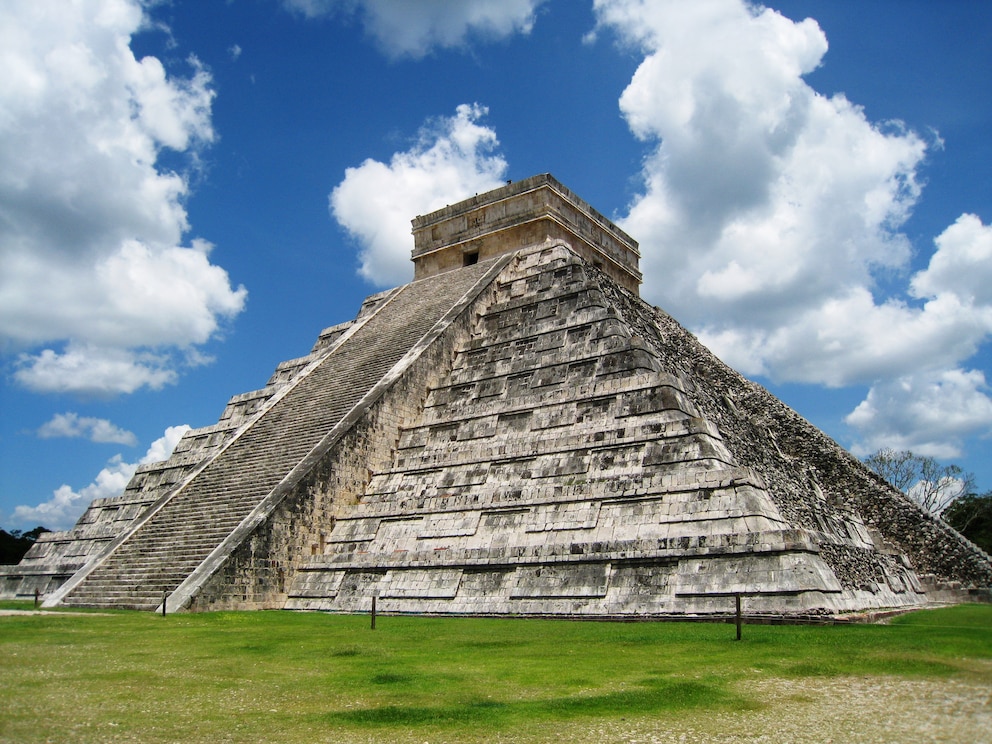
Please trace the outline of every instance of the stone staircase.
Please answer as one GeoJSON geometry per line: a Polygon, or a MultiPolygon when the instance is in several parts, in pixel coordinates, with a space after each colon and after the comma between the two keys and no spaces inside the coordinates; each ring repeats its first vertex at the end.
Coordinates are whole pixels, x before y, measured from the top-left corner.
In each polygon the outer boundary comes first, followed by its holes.
{"type": "Polygon", "coordinates": [[[252,422],[164,504],[93,567],[85,577],[77,577],[60,603],[70,606],[156,609],[166,593],[172,593],[293,470],[423,336],[493,267],[491,260],[454,274],[433,277],[406,285],[284,392],[265,407],[252,422]]]}

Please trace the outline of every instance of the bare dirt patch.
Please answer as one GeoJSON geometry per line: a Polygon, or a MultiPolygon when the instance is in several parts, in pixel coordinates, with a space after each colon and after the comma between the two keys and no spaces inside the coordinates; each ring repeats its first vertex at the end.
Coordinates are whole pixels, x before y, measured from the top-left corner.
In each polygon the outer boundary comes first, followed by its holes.
{"type": "Polygon", "coordinates": [[[778,678],[741,682],[742,689],[764,701],[766,707],[756,711],[691,713],[677,720],[632,720],[593,726],[575,739],[570,731],[561,740],[656,744],[708,742],[718,744],[859,742],[863,744],[882,744],[916,742],[992,743],[992,689],[980,682],[957,680],[921,680],[885,677],[835,677],[792,680],[778,678]]]}

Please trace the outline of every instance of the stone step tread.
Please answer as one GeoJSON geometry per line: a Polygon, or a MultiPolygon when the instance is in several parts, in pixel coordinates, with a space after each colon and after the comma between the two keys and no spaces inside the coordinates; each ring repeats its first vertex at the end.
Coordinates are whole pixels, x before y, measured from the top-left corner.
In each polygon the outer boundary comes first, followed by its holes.
{"type": "Polygon", "coordinates": [[[192,569],[203,560],[203,555],[197,555],[191,559],[189,556],[162,556],[152,560],[135,561],[116,571],[109,569],[92,579],[95,584],[107,581],[114,582],[131,579],[136,576],[155,574],[160,576],[163,572],[162,563],[168,563],[172,570],[180,574],[192,569]]]}
{"type": "Polygon", "coordinates": [[[183,552],[199,552],[206,546],[214,547],[219,537],[229,534],[229,531],[205,533],[182,541],[177,541],[167,536],[145,535],[140,545],[123,546],[117,554],[131,558],[164,554],[179,554],[183,552]]]}
{"type": "Polygon", "coordinates": [[[163,571],[160,566],[119,573],[108,573],[98,578],[94,579],[92,584],[88,582],[86,587],[80,587],[78,591],[83,592],[92,587],[103,586],[133,585],[137,582],[146,580],[150,578],[154,578],[163,582],[167,582],[174,578],[183,578],[190,566],[183,566],[163,571]]]}
{"type": "Polygon", "coordinates": [[[137,601],[151,602],[161,599],[163,594],[171,593],[174,589],[174,585],[156,591],[145,589],[138,591],[105,589],[98,594],[84,594],[74,598],[65,604],[76,605],[91,602],[106,602],[137,601]]]}
{"type": "MultiPolygon", "coordinates": [[[[65,606],[76,608],[101,609],[124,609],[140,611],[153,611],[160,605],[147,600],[141,601],[137,601],[133,598],[128,598],[121,600],[115,600],[105,601],[93,598],[82,602],[64,602],[65,606]]],[[[157,600],[161,602],[161,596],[157,600]]]]}

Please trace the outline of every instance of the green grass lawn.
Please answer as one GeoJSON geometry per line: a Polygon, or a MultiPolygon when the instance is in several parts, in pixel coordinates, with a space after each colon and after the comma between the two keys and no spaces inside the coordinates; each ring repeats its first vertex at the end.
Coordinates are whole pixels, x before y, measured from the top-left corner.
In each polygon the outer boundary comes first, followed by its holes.
{"type": "Polygon", "coordinates": [[[284,612],[229,612],[162,616],[146,613],[0,616],[0,741],[283,741],[552,741],[562,726],[644,717],[661,718],[760,709],[769,703],[741,681],[774,677],[788,679],[850,675],[973,680],[992,688],[992,606],[965,605],[899,616],[886,625],[804,626],[745,626],[743,641],[734,641],[734,625],[694,623],[610,623],[545,620],[398,617],[380,616],[373,632],[368,617],[284,612]]]}

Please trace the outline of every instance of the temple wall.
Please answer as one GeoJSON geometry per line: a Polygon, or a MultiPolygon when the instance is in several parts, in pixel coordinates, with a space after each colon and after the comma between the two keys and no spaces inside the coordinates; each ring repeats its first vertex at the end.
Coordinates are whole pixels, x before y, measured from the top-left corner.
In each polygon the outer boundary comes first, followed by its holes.
{"type": "Polygon", "coordinates": [[[638,293],[642,277],[638,267],[639,255],[636,242],[550,175],[541,174],[416,218],[413,222],[415,278],[419,279],[466,265],[470,260],[482,260],[506,252],[551,241],[564,241],[591,264],[600,268],[616,282],[634,294],[638,293]]]}

